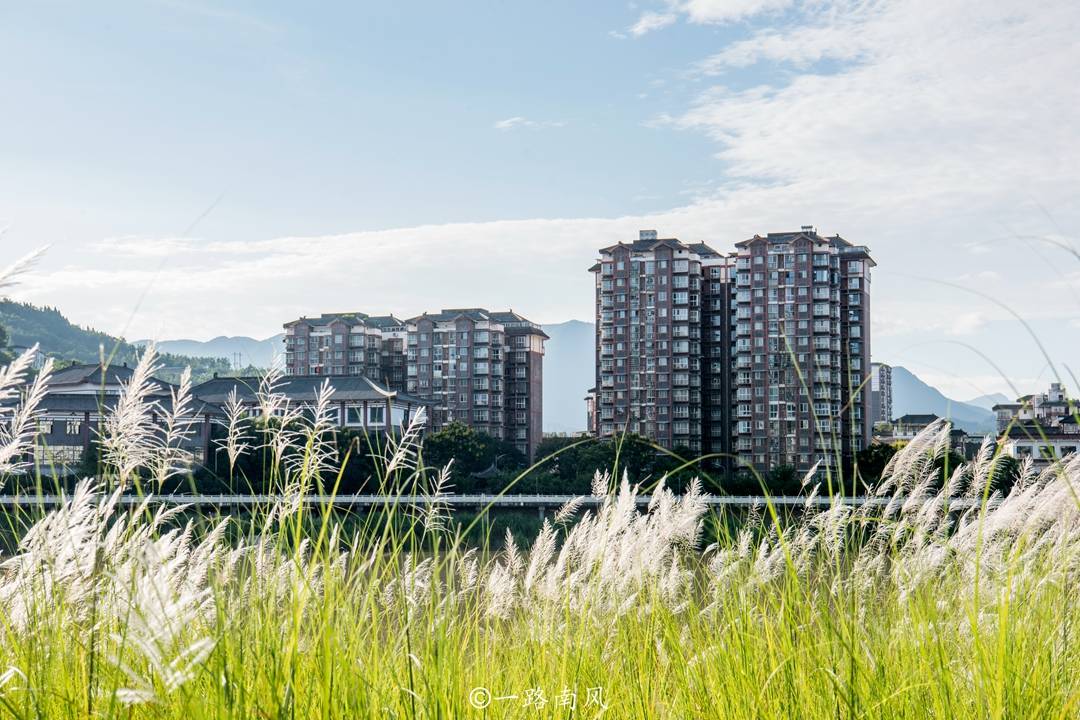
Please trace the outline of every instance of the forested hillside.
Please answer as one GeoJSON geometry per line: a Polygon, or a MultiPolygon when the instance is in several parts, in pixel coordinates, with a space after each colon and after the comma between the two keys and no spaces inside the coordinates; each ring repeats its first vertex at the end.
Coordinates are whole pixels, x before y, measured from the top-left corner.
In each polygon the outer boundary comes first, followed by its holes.
{"type": "MultiPolygon", "coordinates": [[[[62,364],[98,362],[102,355],[112,363],[136,363],[140,349],[122,339],[91,329],[81,327],[70,322],[58,309],[5,300],[0,302],[0,326],[7,332],[9,344],[14,347],[30,347],[36,342],[44,352],[62,364]]],[[[165,381],[176,381],[185,366],[191,366],[194,381],[206,380],[216,372],[224,374],[232,370],[229,361],[219,358],[193,357],[165,353],[160,356],[163,369],[157,376],[165,381]]]]}

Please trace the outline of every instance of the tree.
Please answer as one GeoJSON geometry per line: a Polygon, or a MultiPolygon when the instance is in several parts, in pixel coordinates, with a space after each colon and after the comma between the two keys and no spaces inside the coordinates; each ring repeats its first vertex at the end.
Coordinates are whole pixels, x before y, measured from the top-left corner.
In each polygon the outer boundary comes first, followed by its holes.
{"type": "Polygon", "coordinates": [[[0,365],[5,365],[11,362],[13,355],[9,348],[9,334],[2,324],[0,326],[0,365]]]}
{"type": "Polygon", "coordinates": [[[881,479],[882,474],[888,463],[897,452],[897,448],[891,444],[875,442],[857,453],[856,457],[858,470],[862,482],[868,487],[873,488],[877,486],[881,479]]]}
{"type": "Polygon", "coordinates": [[[478,431],[460,422],[451,422],[438,431],[425,436],[421,458],[426,466],[437,469],[442,468],[452,461],[451,475],[456,488],[460,491],[469,491],[481,489],[493,489],[489,485],[477,482],[475,475],[495,467],[501,472],[491,480],[506,480],[526,466],[526,458],[513,444],[478,431]]]}

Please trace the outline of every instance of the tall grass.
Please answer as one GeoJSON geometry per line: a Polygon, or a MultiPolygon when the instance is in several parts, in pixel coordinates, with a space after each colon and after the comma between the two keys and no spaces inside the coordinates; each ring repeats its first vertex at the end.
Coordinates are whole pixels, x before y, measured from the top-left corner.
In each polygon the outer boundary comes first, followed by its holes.
{"type": "MultiPolygon", "coordinates": [[[[573,502],[531,539],[507,537],[497,553],[490,544],[467,548],[461,528],[437,501],[447,474],[424,467],[419,421],[386,444],[380,463],[382,491],[433,496],[420,508],[393,506],[350,523],[347,537],[339,514],[297,501],[339,463],[321,412],[311,414],[298,437],[267,439],[265,449],[279,454],[281,502],[239,523],[153,503],[153,485],[179,470],[183,417],[168,417],[155,433],[144,424],[155,411],[146,389],[155,360],[150,349],[104,428],[106,475],[82,482],[61,507],[30,520],[16,552],[0,562],[0,712],[11,717],[247,718],[670,717],[1075,717],[1080,711],[1077,581],[1080,570],[1080,461],[1075,456],[1037,473],[1029,463],[1005,498],[993,490],[997,465],[992,441],[936,491],[937,461],[948,449],[948,426],[934,424],[894,458],[881,491],[888,505],[858,508],[838,503],[780,524],[767,506],[708,548],[700,545],[708,504],[695,483],[681,498],[659,486],[645,511],[636,506],[637,488],[598,473],[594,489],[604,503],[586,512],[573,502]],[[148,493],[141,507],[125,510],[118,499],[136,486],[148,493]]],[[[3,446],[9,471],[32,441],[30,425],[48,373],[7,414],[3,446]]],[[[248,438],[227,434],[221,450],[234,459],[260,449],[248,438]]],[[[0,376],[0,394],[23,380],[28,363],[22,358],[0,376]]],[[[263,406],[289,414],[269,381],[263,406]]]]}

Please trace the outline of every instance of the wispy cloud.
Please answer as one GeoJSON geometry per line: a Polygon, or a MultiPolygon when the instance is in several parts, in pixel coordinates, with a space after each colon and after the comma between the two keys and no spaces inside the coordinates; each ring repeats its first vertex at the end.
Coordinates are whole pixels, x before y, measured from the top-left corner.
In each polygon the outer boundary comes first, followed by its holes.
{"type": "Polygon", "coordinates": [[[493,125],[494,128],[501,131],[506,131],[518,128],[531,128],[535,129],[564,127],[566,125],[565,121],[540,121],[534,120],[521,116],[515,116],[496,121],[493,125]]]}
{"type": "MultiPolygon", "coordinates": [[[[666,0],[663,10],[646,10],[641,14],[636,22],[627,29],[627,33],[636,38],[672,25],[683,15],[689,23],[700,24],[723,24],[747,19],[757,15],[776,13],[790,8],[793,4],[793,0],[683,0],[666,0]]],[[[622,33],[611,33],[618,38],[627,37],[622,33]]]]}
{"type": "Polygon", "coordinates": [[[673,12],[662,12],[646,11],[639,18],[628,30],[629,34],[635,37],[640,37],[650,32],[664,28],[676,22],[678,16],[673,12]]]}

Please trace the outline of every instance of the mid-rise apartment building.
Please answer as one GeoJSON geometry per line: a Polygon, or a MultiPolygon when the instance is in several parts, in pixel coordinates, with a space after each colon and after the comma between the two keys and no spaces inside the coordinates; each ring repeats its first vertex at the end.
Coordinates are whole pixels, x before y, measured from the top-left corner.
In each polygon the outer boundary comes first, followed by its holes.
{"type": "Polygon", "coordinates": [[[591,268],[596,280],[596,424],[599,437],[608,437],[624,430],[645,435],[664,447],[737,456],[737,464],[764,470],[787,465],[805,471],[819,461],[828,466],[851,456],[867,444],[871,427],[870,392],[864,387],[869,371],[869,279],[873,262],[867,249],[805,227],[798,232],[774,233],[736,243],[734,252],[723,255],[707,244],[657,238],[655,231],[642,231],[637,241],[601,248],[599,261],[591,268]]]}
{"type": "Polygon", "coordinates": [[[455,421],[463,422],[479,430],[511,442],[530,458],[542,438],[542,374],[545,334],[540,326],[513,312],[491,312],[481,308],[446,309],[438,313],[426,314],[410,320],[408,335],[408,391],[433,400],[433,421],[438,426],[455,421]]]}
{"type": "Polygon", "coordinates": [[[383,384],[388,389],[417,396],[428,402],[429,423],[435,430],[455,421],[510,442],[530,458],[542,438],[542,377],[545,334],[540,326],[515,313],[489,311],[482,308],[447,309],[402,321],[392,315],[370,316],[363,313],[335,313],[285,323],[286,371],[289,375],[361,375],[383,384]]]}
{"type": "Polygon", "coordinates": [[[404,360],[404,346],[407,335],[406,322],[391,315],[371,316],[359,312],[323,314],[316,318],[303,317],[285,324],[285,373],[291,376],[326,375],[354,375],[363,376],[396,390],[405,391],[404,360]]]}

